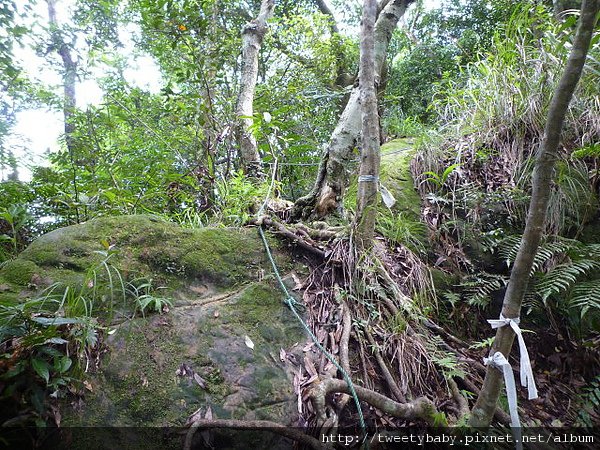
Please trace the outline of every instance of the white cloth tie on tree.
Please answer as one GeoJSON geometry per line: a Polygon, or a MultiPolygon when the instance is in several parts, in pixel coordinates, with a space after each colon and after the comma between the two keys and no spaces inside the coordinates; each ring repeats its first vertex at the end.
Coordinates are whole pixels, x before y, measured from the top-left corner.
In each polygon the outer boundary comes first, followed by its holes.
{"type": "MultiPolygon", "coordinates": [[[[379,185],[379,189],[381,193],[383,201],[386,206],[391,209],[396,202],[394,197],[389,190],[384,187],[380,182],[379,185]]],[[[360,175],[358,178],[358,182],[379,182],[379,177],[372,175],[360,175]]]]}
{"type": "Polygon", "coordinates": [[[360,175],[358,178],[358,182],[376,182],[380,179],[377,176],[373,175],[360,175]]]}
{"type": "Polygon", "coordinates": [[[522,450],[521,434],[520,429],[521,426],[518,414],[516,388],[514,376],[511,365],[501,352],[497,352],[492,356],[484,359],[484,364],[494,367],[503,372],[511,421],[510,425],[513,430],[513,436],[515,440],[517,450],[522,450]]]}
{"type": "Polygon", "coordinates": [[[520,352],[520,377],[521,385],[528,388],[528,400],[538,398],[538,394],[533,374],[529,355],[519,326],[520,318],[506,318],[500,313],[500,319],[495,319],[487,320],[494,330],[503,326],[510,326],[517,336],[520,352]]]}

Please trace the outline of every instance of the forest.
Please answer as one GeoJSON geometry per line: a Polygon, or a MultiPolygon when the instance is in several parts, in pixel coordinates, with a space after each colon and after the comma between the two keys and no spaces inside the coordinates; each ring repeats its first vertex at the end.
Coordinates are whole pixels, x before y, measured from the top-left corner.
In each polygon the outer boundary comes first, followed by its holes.
{"type": "Polygon", "coordinates": [[[17,448],[127,448],[397,448],[399,441],[427,447],[528,448],[542,434],[546,448],[597,448],[600,407],[600,0],[1,0],[0,15],[0,445],[17,448]],[[40,111],[43,121],[23,123],[27,111],[40,111]],[[42,139],[48,149],[42,154],[26,136],[42,139]],[[43,133],[56,122],[57,141],[43,133]]]}

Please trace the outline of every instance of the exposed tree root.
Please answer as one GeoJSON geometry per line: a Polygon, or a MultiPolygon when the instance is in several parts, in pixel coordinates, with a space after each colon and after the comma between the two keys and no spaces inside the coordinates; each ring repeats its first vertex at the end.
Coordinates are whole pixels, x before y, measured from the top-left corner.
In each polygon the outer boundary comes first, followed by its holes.
{"type": "Polygon", "coordinates": [[[265,216],[250,222],[257,225],[264,225],[275,230],[276,233],[281,235],[290,240],[300,247],[313,253],[321,258],[325,258],[325,252],[321,249],[318,246],[310,237],[302,237],[296,234],[277,221],[269,217],[265,216]]]}
{"type": "MultiPolygon", "coordinates": [[[[337,358],[341,366],[354,380],[354,387],[360,399],[378,410],[377,414],[364,411],[369,421],[377,426],[402,425],[418,419],[430,424],[447,420],[439,411],[436,404],[460,420],[469,413],[469,403],[460,391],[459,386],[476,393],[473,383],[460,379],[444,379],[443,367],[437,367],[435,359],[451,353],[457,363],[464,361],[482,373],[486,369],[465,352],[467,344],[424,316],[411,298],[412,293],[427,291],[427,278],[421,262],[407,250],[395,250],[393,256],[384,245],[377,244],[372,252],[357,253],[350,238],[345,237],[337,230],[315,224],[314,228],[303,225],[283,224],[268,216],[255,220],[256,225],[265,225],[308,252],[309,259],[313,264],[310,274],[303,284],[303,298],[307,323],[321,345],[337,358]],[[432,334],[440,337],[432,340],[432,334]]],[[[300,423],[319,430],[356,423],[356,410],[349,396],[350,389],[335,368],[315,346],[307,344],[304,362],[300,369],[297,390],[302,402],[300,423]]],[[[506,424],[507,415],[498,409],[496,419],[506,424]]]]}
{"type": "MultiPolygon", "coordinates": [[[[386,396],[374,391],[356,385],[354,388],[359,399],[394,417],[413,420],[417,419],[421,419],[430,424],[433,425],[436,419],[435,414],[437,411],[432,401],[424,397],[419,398],[413,401],[401,403],[395,401],[386,396]]],[[[350,394],[350,390],[347,384],[344,380],[330,378],[318,382],[311,387],[311,395],[313,402],[317,408],[318,413],[324,414],[327,395],[334,393],[343,393],[350,394]]],[[[321,419],[326,421],[326,416],[322,415],[321,419]]]]}
{"type": "Polygon", "coordinates": [[[462,395],[456,383],[453,379],[448,379],[447,381],[452,395],[458,407],[458,415],[459,413],[458,420],[469,415],[470,411],[467,399],[462,395]]]}
{"type": "Polygon", "coordinates": [[[185,439],[184,450],[189,450],[192,448],[193,438],[198,429],[205,429],[220,428],[244,430],[260,430],[272,432],[286,437],[309,446],[311,448],[320,450],[328,447],[317,439],[302,432],[297,429],[285,426],[274,422],[262,420],[253,420],[247,421],[243,420],[223,419],[199,419],[192,423],[185,439]]]}
{"type": "Polygon", "coordinates": [[[379,367],[388,386],[390,390],[399,402],[405,402],[405,398],[389,370],[382,356],[378,346],[371,334],[368,330],[365,330],[365,335],[366,335],[375,357],[379,367]]]}

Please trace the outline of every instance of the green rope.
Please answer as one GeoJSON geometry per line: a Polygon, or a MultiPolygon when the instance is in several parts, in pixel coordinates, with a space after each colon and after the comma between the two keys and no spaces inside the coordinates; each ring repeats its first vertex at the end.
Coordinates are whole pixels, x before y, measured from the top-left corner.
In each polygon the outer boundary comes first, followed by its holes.
{"type": "Polygon", "coordinates": [[[355,390],[354,385],[349,375],[344,369],[327,350],[323,347],[302,318],[298,313],[296,308],[301,306],[290,294],[281,277],[267,241],[261,224],[258,230],[274,273],[279,284],[286,297],[285,302],[311,338],[317,347],[326,357],[340,372],[348,385],[350,392],[358,411],[360,424],[362,430],[364,434],[364,439],[367,439],[367,432],[361,407],[360,402],[355,390]]]}

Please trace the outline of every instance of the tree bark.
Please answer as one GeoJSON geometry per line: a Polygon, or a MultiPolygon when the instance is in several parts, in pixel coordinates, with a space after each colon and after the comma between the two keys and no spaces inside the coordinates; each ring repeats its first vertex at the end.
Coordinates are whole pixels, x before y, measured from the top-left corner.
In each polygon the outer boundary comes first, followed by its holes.
{"type": "Polygon", "coordinates": [[[253,103],[259,69],[258,58],[264,37],[268,29],[266,21],[272,17],[274,9],[274,0],[263,0],[258,16],[246,24],[242,30],[242,64],[239,94],[236,109],[237,122],[236,131],[236,138],[239,149],[239,156],[243,169],[248,176],[256,178],[262,178],[264,174],[256,140],[251,130],[253,123],[253,103]]]}
{"type": "Polygon", "coordinates": [[[329,17],[330,21],[331,30],[332,34],[339,33],[339,30],[333,12],[330,8],[326,1],[322,0],[314,0],[321,13],[329,17]]]}
{"type": "MultiPolygon", "coordinates": [[[[537,158],[532,183],[532,195],[525,229],[503,302],[502,315],[507,318],[519,318],[522,301],[526,291],[535,255],[542,237],[544,224],[546,218],[555,163],[558,157],[558,146],[565,116],[574,91],[580,78],[585,62],[600,5],[600,0],[584,0],[576,34],[571,52],[558,86],[553,96],[550,106],[542,143],[537,158]]],[[[471,413],[470,425],[474,427],[487,427],[491,422],[502,385],[502,373],[495,368],[488,366],[483,386],[471,413]]],[[[511,350],[515,335],[509,326],[498,328],[491,353],[500,352],[507,358],[511,350]]]]}
{"type": "MultiPolygon", "coordinates": [[[[361,126],[360,90],[356,85],[351,93],[350,98],[331,137],[320,166],[315,184],[312,190],[308,195],[297,200],[294,210],[294,217],[305,217],[313,216],[324,217],[338,208],[349,179],[350,172],[352,165],[353,153],[361,126]]],[[[374,30],[374,69],[376,78],[381,77],[389,43],[393,32],[397,25],[398,21],[404,14],[408,5],[415,0],[390,0],[378,15],[374,30]]]]}
{"type": "Polygon", "coordinates": [[[377,7],[376,0],[364,0],[360,51],[359,84],[362,124],[361,130],[362,134],[361,158],[358,182],[357,211],[355,226],[356,242],[359,250],[370,250],[373,244],[378,194],[378,184],[380,163],[379,122],[377,103],[375,72],[375,54],[374,31],[377,7]]]}
{"type": "Polygon", "coordinates": [[[70,49],[68,45],[65,41],[60,31],[56,15],[56,0],[46,0],[48,8],[49,23],[51,32],[52,49],[57,52],[61,58],[63,66],[63,108],[64,130],[65,143],[68,151],[72,168],[72,181],[74,192],[76,222],[80,222],[78,205],[79,199],[79,195],[76,175],[75,154],[75,146],[73,141],[74,125],[72,119],[76,106],[76,92],[75,88],[77,73],[77,62],[72,58],[70,49]]]}

